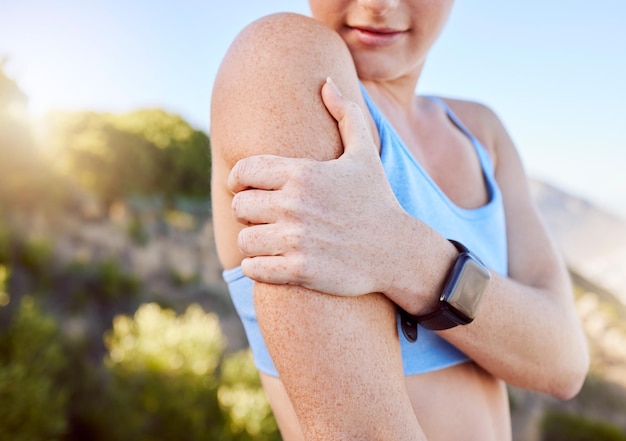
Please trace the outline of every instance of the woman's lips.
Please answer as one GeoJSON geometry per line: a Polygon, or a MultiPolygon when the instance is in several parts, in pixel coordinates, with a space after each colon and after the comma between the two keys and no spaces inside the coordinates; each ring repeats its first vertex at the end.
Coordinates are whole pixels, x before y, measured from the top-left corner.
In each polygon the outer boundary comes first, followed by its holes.
{"type": "Polygon", "coordinates": [[[392,29],[380,28],[358,27],[351,27],[357,40],[362,44],[366,46],[378,47],[390,45],[394,43],[403,36],[405,31],[401,31],[392,29]]]}

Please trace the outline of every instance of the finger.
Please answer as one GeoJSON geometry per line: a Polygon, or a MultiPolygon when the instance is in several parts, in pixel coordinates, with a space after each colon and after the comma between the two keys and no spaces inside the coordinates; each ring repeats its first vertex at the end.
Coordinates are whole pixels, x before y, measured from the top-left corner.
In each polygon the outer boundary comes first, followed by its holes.
{"type": "Polygon", "coordinates": [[[284,254],[285,243],[281,239],[281,235],[275,224],[262,224],[248,227],[241,230],[238,235],[238,246],[241,253],[248,257],[267,256],[274,256],[284,254]]]}
{"type": "Polygon", "coordinates": [[[283,256],[259,256],[261,257],[245,258],[241,263],[241,267],[243,274],[253,280],[264,283],[284,285],[285,284],[299,284],[298,278],[289,271],[289,267],[287,259],[283,256]]]}
{"type": "Polygon", "coordinates": [[[288,174],[289,166],[285,158],[272,155],[259,155],[245,158],[238,161],[230,172],[228,179],[228,187],[231,192],[236,193],[249,188],[254,188],[266,190],[271,190],[280,189],[288,179],[288,174]]]}
{"type": "Polygon", "coordinates": [[[344,155],[361,155],[363,150],[373,153],[377,151],[374,145],[370,128],[366,121],[361,107],[356,103],[344,97],[329,76],[322,89],[322,98],[328,110],[337,121],[344,148],[344,155]]]}
{"type": "Polygon", "coordinates": [[[262,224],[275,223],[277,219],[277,214],[278,204],[275,203],[276,193],[272,191],[252,189],[249,189],[239,192],[234,195],[231,205],[232,213],[236,221],[244,225],[257,224],[262,224]]]}

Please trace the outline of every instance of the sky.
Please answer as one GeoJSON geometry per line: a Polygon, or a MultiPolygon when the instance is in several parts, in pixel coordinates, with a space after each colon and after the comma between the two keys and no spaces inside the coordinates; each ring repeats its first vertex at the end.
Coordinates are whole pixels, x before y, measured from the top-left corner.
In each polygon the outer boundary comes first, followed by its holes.
{"type": "MultiPolygon", "coordinates": [[[[529,174],[626,218],[626,25],[626,3],[622,0],[573,1],[557,0],[529,0],[522,2],[506,2],[499,0],[457,1],[446,29],[432,50],[416,92],[476,100],[490,106],[500,116],[516,144],[529,174]]],[[[180,114],[198,129],[210,131],[209,110],[212,84],[219,64],[235,36],[247,24],[261,16],[281,11],[309,14],[306,0],[130,0],[0,0],[0,58],[5,58],[5,69],[29,96],[31,113],[35,118],[53,109],[123,112],[148,107],[159,107],[180,114]]]]}

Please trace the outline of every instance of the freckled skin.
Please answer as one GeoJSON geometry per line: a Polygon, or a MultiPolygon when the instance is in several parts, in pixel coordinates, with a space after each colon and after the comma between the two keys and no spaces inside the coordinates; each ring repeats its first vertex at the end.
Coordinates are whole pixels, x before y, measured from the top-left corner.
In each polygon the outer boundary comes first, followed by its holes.
{"type": "Polygon", "coordinates": [[[390,194],[377,157],[378,135],[367,110],[360,93],[357,72],[382,111],[392,116],[400,134],[449,198],[478,207],[487,198],[475,157],[467,156],[466,141],[443,114],[412,94],[427,51],[443,23],[451,2],[436,3],[431,0],[314,0],[310,5],[327,24],[292,14],[270,16],[252,24],[235,41],[222,64],[214,88],[211,119],[213,212],[219,256],[226,269],[242,264],[245,274],[255,279],[255,306],[262,331],[281,378],[261,377],[284,439],[453,440],[505,440],[511,438],[505,381],[562,397],[571,396],[580,387],[587,365],[584,339],[574,312],[566,274],[530,202],[523,169],[509,137],[491,110],[477,104],[448,99],[448,103],[485,145],[494,162],[507,213],[510,278],[494,276],[481,306],[481,314],[472,324],[440,333],[477,361],[422,375],[403,377],[395,324],[394,302],[415,313],[431,309],[456,252],[446,240],[400,210],[390,194]],[[342,20],[367,19],[417,27],[410,44],[401,47],[404,55],[362,51],[356,46],[345,47],[342,20]],[[331,94],[325,77],[331,76],[345,98],[331,94]],[[375,7],[387,10],[373,18],[375,7]]]}

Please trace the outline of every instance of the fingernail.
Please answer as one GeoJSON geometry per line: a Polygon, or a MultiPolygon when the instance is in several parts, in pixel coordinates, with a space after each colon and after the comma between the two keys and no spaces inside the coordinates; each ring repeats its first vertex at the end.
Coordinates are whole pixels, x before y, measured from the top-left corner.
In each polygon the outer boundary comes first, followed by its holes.
{"type": "Polygon", "coordinates": [[[341,97],[343,97],[343,96],[339,89],[330,76],[328,76],[326,80],[326,83],[330,85],[334,92],[341,97]]]}

